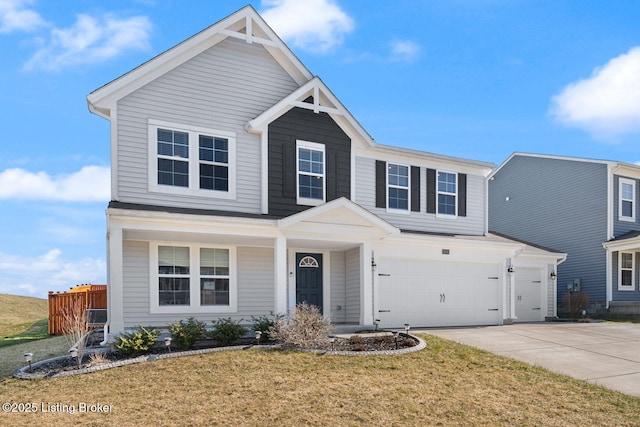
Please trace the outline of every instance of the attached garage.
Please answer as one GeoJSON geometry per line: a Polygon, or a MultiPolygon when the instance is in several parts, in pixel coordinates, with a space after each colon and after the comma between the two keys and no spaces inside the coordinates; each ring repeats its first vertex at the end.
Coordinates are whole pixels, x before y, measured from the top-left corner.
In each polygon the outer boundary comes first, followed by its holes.
{"type": "Polygon", "coordinates": [[[378,299],[378,317],[381,327],[398,328],[408,323],[413,327],[428,327],[482,325],[496,325],[502,323],[502,302],[500,263],[464,263],[395,258],[380,258],[377,267],[378,299]]]}
{"type": "Polygon", "coordinates": [[[515,273],[515,313],[517,322],[543,321],[545,317],[545,312],[542,306],[544,289],[547,289],[543,286],[542,275],[542,270],[538,268],[518,268],[515,273]]]}

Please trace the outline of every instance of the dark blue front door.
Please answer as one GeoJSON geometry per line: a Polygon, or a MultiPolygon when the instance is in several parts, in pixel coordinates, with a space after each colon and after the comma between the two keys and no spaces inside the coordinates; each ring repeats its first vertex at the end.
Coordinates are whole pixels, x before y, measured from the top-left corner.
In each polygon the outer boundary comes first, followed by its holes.
{"type": "Polygon", "coordinates": [[[296,304],[305,302],[310,305],[314,305],[318,307],[321,313],[323,308],[322,304],[323,300],[322,287],[323,280],[322,275],[322,254],[306,253],[296,253],[296,304]]]}

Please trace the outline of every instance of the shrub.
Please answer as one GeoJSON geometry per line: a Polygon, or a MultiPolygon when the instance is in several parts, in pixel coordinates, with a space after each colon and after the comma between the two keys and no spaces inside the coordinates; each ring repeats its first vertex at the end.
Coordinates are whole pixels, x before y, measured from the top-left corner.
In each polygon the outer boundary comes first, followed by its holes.
{"type": "Polygon", "coordinates": [[[588,305],[588,296],[586,293],[579,291],[575,291],[573,292],[567,292],[564,297],[563,301],[565,308],[569,311],[571,318],[576,319],[580,318],[582,311],[587,309],[588,305]]]}
{"type": "Polygon", "coordinates": [[[248,329],[233,321],[229,318],[224,319],[219,319],[213,322],[213,329],[208,333],[209,337],[221,345],[230,345],[234,343],[244,336],[248,331],[248,329]]]}
{"type": "Polygon", "coordinates": [[[294,316],[290,318],[282,318],[278,320],[275,328],[270,331],[270,338],[280,340],[285,347],[311,348],[320,349],[330,348],[330,343],[331,325],[330,318],[321,314],[318,307],[304,303],[296,305],[294,312],[294,316]]]}
{"type": "Polygon", "coordinates": [[[192,347],[195,342],[205,337],[207,331],[205,322],[199,321],[191,316],[186,321],[182,320],[173,323],[169,328],[171,333],[172,341],[177,347],[183,350],[186,350],[192,347]]]}
{"type": "Polygon", "coordinates": [[[146,352],[155,345],[157,337],[159,336],[159,331],[152,329],[148,329],[141,326],[130,332],[123,333],[115,339],[115,344],[116,348],[125,354],[129,356],[146,352]]]}
{"type": "Polygon", "coordinates": [[[260,331],[262,334],[259,342],[266,342],[273,339],[271,336],[271,331],[275,329],[278,321],[285,317],[282,315],[275,315],[272,311],[269,316],[264,315],[256,317],[252,316],[252,331],[260,331]]]}

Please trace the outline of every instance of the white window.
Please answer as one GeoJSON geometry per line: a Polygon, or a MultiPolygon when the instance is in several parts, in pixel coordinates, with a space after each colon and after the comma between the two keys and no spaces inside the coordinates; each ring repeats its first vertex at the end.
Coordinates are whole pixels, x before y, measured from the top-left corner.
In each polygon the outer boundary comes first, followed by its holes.
{"type": "Polygon", "coordinates": [[[325,189],[326,185],[325,172],[325,145],[306,141],[298,140],[296,149],[297,179],[297,203],[303,205],[317,206],[325,201],[325,189]]]}
{"type": "Polygon", "coordinates": [[[151,313],[228,313],[237,311],[236,260],[235,247],[215,247],[190,244],[150,243],[150,270],[151,284],[150,289],[151,313]]]}
{"type": "Polygon", "coordinates": [[[636,199],[635,201],[636,189],[636,184],[634,180],[619,178],[619,219],[623,221],[635,221],[636,199]]]}
{"type": "Polygon", "coordinates": [[[409,190],[410,186],[409,170],[409,166],[397,164],[387,163],[387,208],[390,210],[409,211],[410,199],[409,200],[410,194],[409,190]]]}
{"type": "Polygon", "coordinates": [[[438,171],[437,188],[437,214],[442,215],[446,215],[457,216],[457,174],[454,173],[438,171]]]}
{"type": "Polygon", "coordinates": [[[149,190],[155,192],[182,194],[230,199],[235,198],[235,134],[227,132],[185,126],[177,124],[150,120],[148,129],[149,137],[149,190]]]}
{"type": "Polygon", "coordinates": [[[631,252],[619,252],[618,285],[618,290],[635,290],[635,253],[631,252]]]}

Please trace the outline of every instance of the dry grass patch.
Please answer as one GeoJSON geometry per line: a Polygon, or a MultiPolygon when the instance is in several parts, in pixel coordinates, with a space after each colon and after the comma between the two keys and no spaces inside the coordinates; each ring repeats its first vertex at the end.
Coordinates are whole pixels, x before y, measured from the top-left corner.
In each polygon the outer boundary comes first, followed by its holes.
{"type": "Polygon", "coordinates": [[[48,301],[44,299],[30,297],[0,294],[0,338],[17,334],[26,330],[36,321],[48,317],[48,301]]]}
{"type": "Polygon", "coordinates": [[[289,426],[312,425],[573,425],[630,426],[639,424],[640,400],[518,362],[435,337],[426,336],[427,350],[401,356],[348,357],[292,352],[250,350],[218,353],[159,361],[74,377],[35,381],[3,380],[0,384],[0,395],[9,402],[44,402],[76,405],[80,402],[111,405],[113,409],[110,414],[0,414],[0,425],[61,425],[70,423],[100,425],[221,425],[240,426],[268,425],[289,426]]]}

